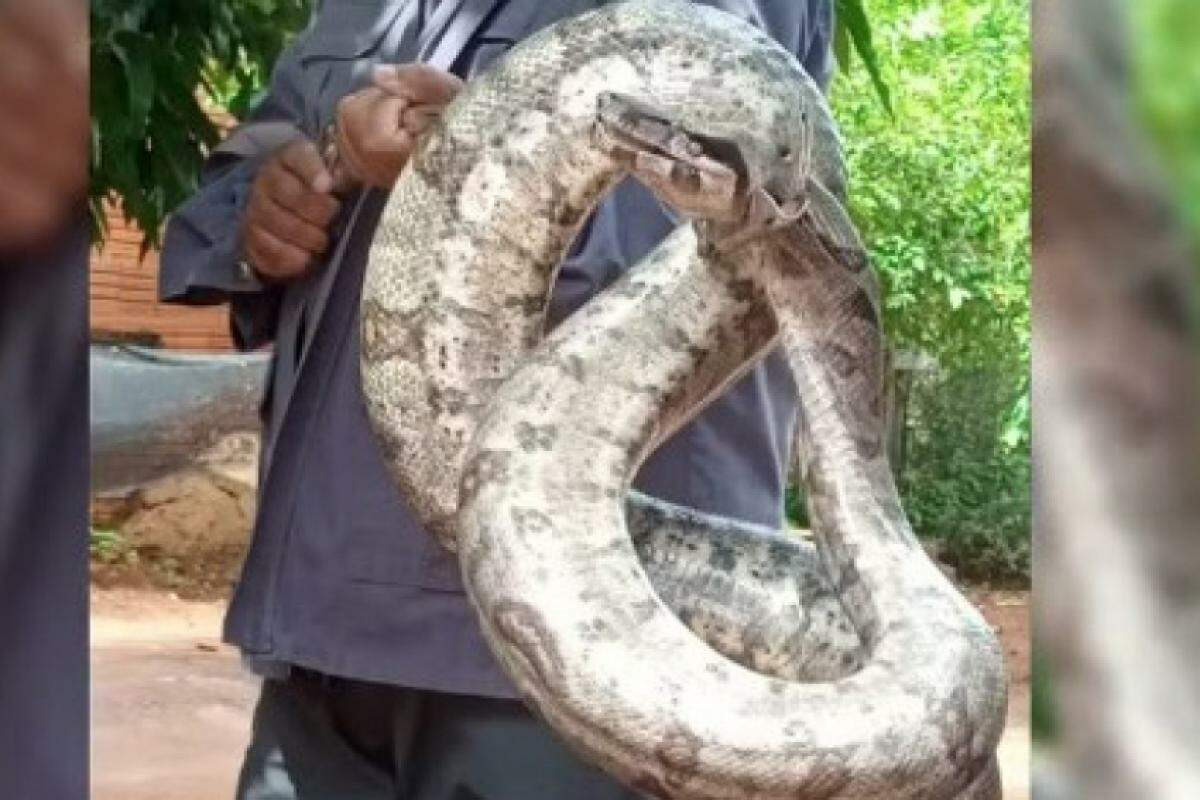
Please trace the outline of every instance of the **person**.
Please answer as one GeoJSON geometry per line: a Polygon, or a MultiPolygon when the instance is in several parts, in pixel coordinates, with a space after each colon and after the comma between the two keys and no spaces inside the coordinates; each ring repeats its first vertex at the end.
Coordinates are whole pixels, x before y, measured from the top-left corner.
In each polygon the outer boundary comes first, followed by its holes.
{"type": "Polygon", "coordinates": [[[87,794],[87,596],[88,500],[87,277],[88,230],[83,201],[87,173],[88,83],[85,4],[76,0],[11,0],[0,5],[0,465],[0,703],[0,797],[28,800],[83,800],[87,794]]]}
{"type": "MultiPolygon", "coordinates": [[[[167,229],[162,260],[161,297],[183,303],[229,302],[234,338],[243,349],[273,344],[272,372],[265,395],[259,507],[252,543],[226,619],[225,636],[264,679],[238,790],[240,800],[378,798],[523,800],[566,797],[588,800],[636,797],[573,756],[520,702],[488,652],[466,599],[455,559],[418,526],[389,478],[368,424],[359,377],[357,307],[366,255],[388,189],[396,180],[420,134],[463,84],[513,45],[545,25],[601,4],[599,0],[441,0],[321,4],[310,26],[280,58],[264,101],[208,160],[199,192],[175,214],[167,229]],[[345,176],[330,173],[321,157],[321,141],[335,121],[342,166],[367,188],[345,196],[335,190],[345,176]]],[[[773,526],[781,524],[790,439],[796,415],[795,387],[781,357],[771,357],[651,456],[638,478],[639,489],[677,503],[773,526]]],[[[651,193],[628,181],[596,209],[562,267],[548,312],[552,323],[567,316],[658,244],[675,224],[651,193]]],[[[711,0],[715,4],[762,27],[797,55],[821,85],[830,77],[831,0],[711,0]]]]}

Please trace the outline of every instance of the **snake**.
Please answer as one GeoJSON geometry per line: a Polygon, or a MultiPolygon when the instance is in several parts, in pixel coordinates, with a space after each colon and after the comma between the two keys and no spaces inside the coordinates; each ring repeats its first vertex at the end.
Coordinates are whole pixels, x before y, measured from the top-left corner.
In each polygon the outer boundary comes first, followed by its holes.
{"type": "Polygon", "coordinates": [[[553,24],[527,39],[467,85],[424,136],[388,200],[371,246],[361,302],[361,373],[368,414],[392,476],[419,519],[457,558],[484,637],[526,702],[577,752],[645,796],[664,798],[997,800],[1001,790],[995,754],[1007,706],[1003,661],[994,632],[924,553],[906,520],[887,460],[882,409],[882,343],[877,280],[844,208],[845,176],[839,136],[822,94],[793,57],[757,28],[720,11],[680,0],[624,0],[553,24]],[[801,462],[815,540],[673,506],[629,490],[644,457],[775,347],[782,347],[799,386],[801,462]],[[592,210],[619,182],[633,175],[686,219],[654,252],[549,334],[544,315],[557,268],[592,210]]]}

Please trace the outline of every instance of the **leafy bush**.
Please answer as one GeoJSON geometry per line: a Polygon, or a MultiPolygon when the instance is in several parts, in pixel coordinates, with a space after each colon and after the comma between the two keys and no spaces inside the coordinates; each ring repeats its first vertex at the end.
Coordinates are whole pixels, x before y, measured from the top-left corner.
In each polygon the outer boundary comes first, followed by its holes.
{"type": "Polygon", "coordinates": [[[308,20],[310,0],[94,0],[91,4],[92,115],[93,163],[89,193],[95,238],[104,238],[103,201],[118,197],[125,211],[154,245],[166,215],[196,190],[199,169],[208,150],[219,140],[219,130],[210,112],[221,108],[237,115],[247,108],[289,36],[308,20]]]}
{"type": "Polygon", "coordinates": [[[915,529],[959,568],[974,576],[1027,580],[1029,572],[1030,493],[1029,488],[1030,228],[1029,137],[1030,115],[1029,3],[987,0],[900,0],[870,4],[875,46],[892,93],[894,118],[880,108],[870,77],[854,70],[834,83],[832,102],[844,134],[851,176],[851,208],[885,284],[885,322],[894,347],[930,354],[939,363],[938,375],[917,381],[909,401],[909,443],[902,492],[915,529]]]}

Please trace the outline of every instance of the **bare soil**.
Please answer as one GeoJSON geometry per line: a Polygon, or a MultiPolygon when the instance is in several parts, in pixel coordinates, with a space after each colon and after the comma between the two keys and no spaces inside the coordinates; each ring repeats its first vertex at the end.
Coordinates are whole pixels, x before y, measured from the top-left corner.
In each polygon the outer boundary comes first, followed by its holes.
{"type": "Polygon", "coordinates": [[[177,473],[125,492],[112,493],[92,500],[93,537],[91,576],[93,585],[103,588],[165,589],[187,600],[214,600],[227,598],[236,579],[249,541],[255,510],[255,488],[244,476],[208,467],[198,467],[177,473]]]}
{"type": "MultiPolygon", "coordinates": [[[[247,545],[254,512],[253,467],[208,464],[159,480],[137,490],[99,498],[93,503],[92,616],[93,674],[93,800],[229,800],[248,735],[258,681],[242,669],[235,652],[219,644],[221,617],[247,545]]],[[[1030,592],[969,586],[965,591],[1001,636],[1010,675],[1009,724],[999,751],[1008,800],[1029,799],[1030,641],[1030,592]]]]}
{"type": "MultiPolygon", "coordinates": [[[[258,680],[241,668],[236,652],[219,644],[223,600],[188,601],[163,590],[94,588],[93,593],[93,800],[230,800],[248,739],[258,680]]],[[[999,751],[1008,800],[1029,800],[1029,592],[977,590],[970,593],[1002,637],[1012,679],[1008,727],[999,751]]]]}

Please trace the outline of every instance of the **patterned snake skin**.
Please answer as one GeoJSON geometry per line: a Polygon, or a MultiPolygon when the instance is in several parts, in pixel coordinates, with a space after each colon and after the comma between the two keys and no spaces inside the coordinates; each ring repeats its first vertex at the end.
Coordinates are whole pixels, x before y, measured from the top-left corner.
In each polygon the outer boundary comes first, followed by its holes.
{"type": "Polygon", "coordinates": [[[397,483],[430,529],[459,554],[469,593],[493,651],[533,707],[577,750],[647,796],[669,798],[998,800],[1000,789],[994,753],[1004,722],[1006,691],[999,645],[989,627],[923,554],[900,507],[883,447],[881,349],[875,278],[839,201],[844,185],[838,137],[820,93],[791,57],[759,31],[725,14],[678,0],[631,0],[552,26],[518,47],[464,91],[421,145],[393,193],[372,247],[363,298],[363,381],[370,414],[397,483]],[[643,457],[781,341],[801,389],[805,480],[817,544],[656,503],[627,490],[643,457]],[[543,315],[555,270],[588,213],[616,182],[631,173],[691,219],[636,268],[543,341],[543,315]]]}

